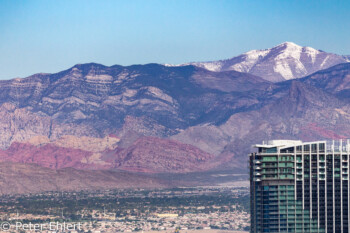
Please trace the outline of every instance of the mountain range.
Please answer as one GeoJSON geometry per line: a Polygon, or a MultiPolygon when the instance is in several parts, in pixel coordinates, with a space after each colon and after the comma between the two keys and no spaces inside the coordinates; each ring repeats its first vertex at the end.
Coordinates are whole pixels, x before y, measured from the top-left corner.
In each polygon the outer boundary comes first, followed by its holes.
{"type": "MultiPolygon", "coordinates": [[[[151,64],[126,66],[106,66],[94,63],[76,65],[59,73],[51,74],[40,73],[28,77],[0,81],[0,154],[0,164],[11,164],[11,172],[5,165],[0,167],[2,175],[18,171],[17,166],[29,174],[36,170],[44,169],[44,174],[55,174],[63,169],[74,169],[74,172],[65,173],[67,177],[86,172],[108,172],[115,170],[132,174],[181,173],[232,170],[238,172],[245,171],[247,155],[251,150],[251,145],[268,139],[296,139],[307,140],[345,138],[350,136],[350,64],[347,56],[333,54],[287,42],[270,49],[251,51],[231,59],[213,62],[172,65],[151,64]],[[41,166],[36,169],[31,166],[41,166]]],[[[89,187],[88,180],[83,180],[84,188],[89,187]]],[[[136,179],[134,188],[138,181],[142,183],[143,179],[136,179]]],[[[39,187],[32,190],[43,190],[38,182],[39,187]]],[[[17,187],[13,190],[28,190],[17,187]]]]}

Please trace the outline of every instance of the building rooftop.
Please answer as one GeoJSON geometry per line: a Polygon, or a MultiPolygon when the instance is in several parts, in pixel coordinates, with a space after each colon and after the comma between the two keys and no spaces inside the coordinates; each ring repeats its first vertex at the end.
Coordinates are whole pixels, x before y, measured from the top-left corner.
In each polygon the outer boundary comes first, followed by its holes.
{"type": "Polygon", "coordinates": [[[275,140],[263,141],[262,144],[257,144],[253,145],[253,147],[258,148],[267,148],[265,149],[273,148],[280,149],[298,146],[316,144],[320,144],[318,143],[324,144],[325,147],[327,152],[331,152],[332,151],[337,152],[341,151],[350,153],[350,139],[339,139],[337,140],[323,140],[308,142],[304,142],[300,140],[275,140]]]}
{"type": "Polygon", "coordinates": [[[253,146],[257,148],[260,147],[270,148],[273,147],[286,147],[290,146],[299,145],[303,143],[301,140],[271,140],[267,141],[263,141],[262,144],[257,144],[253,146]]]}

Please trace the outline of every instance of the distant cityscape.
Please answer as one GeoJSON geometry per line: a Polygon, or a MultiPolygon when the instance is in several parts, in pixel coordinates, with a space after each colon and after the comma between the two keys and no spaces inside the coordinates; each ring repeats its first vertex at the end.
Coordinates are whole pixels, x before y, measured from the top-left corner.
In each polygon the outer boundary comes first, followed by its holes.
{"type": "Polygon", "coordinates": [[[35,195],[17,196],[5,196],[0,203],[0,212],[1,220],[14,224],[18,222],[29,223],[46,223],[54,221],[67,222],[74,224],[81,223],[81,231],[76,230],[76,232],[119,232],[158,231],[193,230],[207,230],[211,229],[226,230],[249,230],[249,188],[215,188],[210,187],[206,188],[163,189],[155,190],[109,190],[101,192],[55,192],[35,195]]]}

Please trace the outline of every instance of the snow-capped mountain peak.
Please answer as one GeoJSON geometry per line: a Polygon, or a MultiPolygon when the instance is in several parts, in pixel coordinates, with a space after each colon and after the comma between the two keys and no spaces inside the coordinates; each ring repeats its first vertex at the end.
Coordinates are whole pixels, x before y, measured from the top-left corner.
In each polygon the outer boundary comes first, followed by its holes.
{"type": "Polygon", "coordinates": [[[328,68],[339,63],[349,62],[349,60],[344,56],[328,53],[309,47],[304,47],[291,42],[284,42],[270,49],[258,50],[252,50],[230,59],[208,62],[201,62],[187,63],[189,64],[204,68],[213,71],[224,71],[233,70],[241,72],[250,73],[261,77],[272,82],[276,82],[303,77],[319,70],[328,68]]]}
{"type": "Polygon", "coordinates": [[[303,46],[300,46],[294,43],[295,42],[291,42],[285,41],[287,42],[284,42],[274,47],[274,48],[281,47],[297,47],[301,48],[303,46]]]}

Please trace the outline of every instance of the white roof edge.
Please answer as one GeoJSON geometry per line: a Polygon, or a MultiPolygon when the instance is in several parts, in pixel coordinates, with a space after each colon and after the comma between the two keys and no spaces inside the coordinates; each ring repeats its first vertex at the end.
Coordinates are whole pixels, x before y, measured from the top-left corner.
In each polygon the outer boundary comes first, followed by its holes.
{"type": "Polygon", "coordinates": [[[308,142],[304,142],[300,140],[269,140],[271,141],[267,141],[267,143],[263,142],[262,144],[256,144],[252,146],[256,148],[261,147],[267,148],[278,147],[290,147],[298,145],[309,144],[318,143],[327,142],[327,140],[323,140],[308,142]]]}
{"type": "Polygon", "coordinates": [[[256,144],[255,147],[264,147],[266,148],[277,147],[292,146],[304,143],[300,140],[270,140],[265,143],[264,141],[262,144],[256,144]]]}

